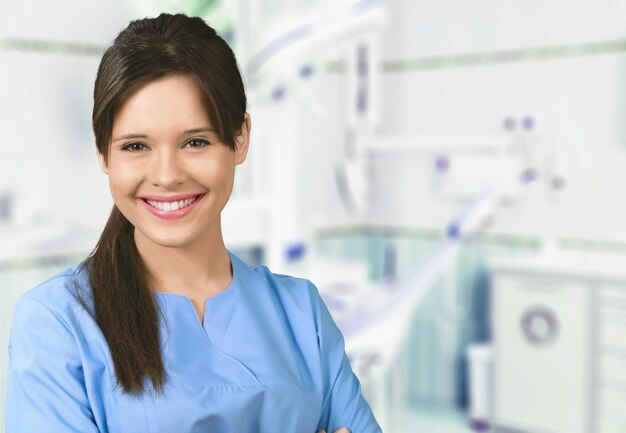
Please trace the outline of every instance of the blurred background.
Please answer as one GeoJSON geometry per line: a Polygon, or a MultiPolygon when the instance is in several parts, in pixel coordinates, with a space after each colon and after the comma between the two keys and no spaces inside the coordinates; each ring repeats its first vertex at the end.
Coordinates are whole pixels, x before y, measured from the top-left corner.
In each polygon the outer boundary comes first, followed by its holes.
{"type": "Polygon", "coordinates": [[[98,167],[90,120],[93,84],[101,54],[130,19],[178,11],[205,18],[233,47],[245,78],[253,127],[249,159],[238,169],[234,193],[222,216],[226,246],[251,265],[266,264],[275,272],[307,277],[316,284],[345,336],[348,355],[380,424],[386,432],[474,432],[625,433],[626,425],[626,2],[618,0],[117,0],[105,2],[70,0],[0,1],[0,424],[3,430],[8,336],[13,305],[19,296],[53,274],[81,260],[93,248],[112,206],[107,180],[98,167]]]}

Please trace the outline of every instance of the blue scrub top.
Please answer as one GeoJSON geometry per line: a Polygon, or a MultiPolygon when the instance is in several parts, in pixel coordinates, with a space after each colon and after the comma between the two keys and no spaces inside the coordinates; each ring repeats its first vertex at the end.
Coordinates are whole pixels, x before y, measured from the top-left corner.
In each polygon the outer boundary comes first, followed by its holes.
{"type": "Polygon", "coordinates": [[[202,325],[188,297],[171,293],[154,293],[164,316],[160,324],[164,363],[168,380],[163,394],[156,396],[147,380],[147,392],[138,398],[124,394],[116,384],[113,365],[106,342],[96,323],[75,297],[74,283],[88,284],[87,272],[77,265],[53,277],[22,296],[15,306],[9,345],[9,363],[6,406],[7,433],[55,432],[168,433],[230,433],[263,432],[315,433],[322,427],[329,433],[344,425],[354,433],[372,433],[381,431],[361,393],[360,385],[346,358],[343,338],[313,284],[307,280],[272,273],[266,266],[251,268],[228,250],[233,268],[233,280],[226,289],[206,301],[204,320],[202,325]]]}

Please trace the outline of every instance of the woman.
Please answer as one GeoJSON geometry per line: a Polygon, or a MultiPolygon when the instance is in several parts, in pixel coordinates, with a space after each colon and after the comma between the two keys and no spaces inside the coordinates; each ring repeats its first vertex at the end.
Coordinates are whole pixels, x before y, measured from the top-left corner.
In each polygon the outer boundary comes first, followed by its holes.
{"type": "Polygon", "coordinates": [[[313,285],[307,280],[274,274],[266,267],[251,268],[224,247],[219,217],[232,192],[235,167],[246,159],[251,127],[243,84],[232,51],[216,33],[199,18],[164,14],[158,17],[130,22],[103,56],[95,82],[93,124],[101,169],[107,174],[115,205],[94,251],[83,262],[55,276],[24,295],[15,306],[10,343],[7,406],[7,432],[212,432],[299,432],[334,431],[345,426],[355,433],[380,432],[345,356],[343,340],[313,285]]]}

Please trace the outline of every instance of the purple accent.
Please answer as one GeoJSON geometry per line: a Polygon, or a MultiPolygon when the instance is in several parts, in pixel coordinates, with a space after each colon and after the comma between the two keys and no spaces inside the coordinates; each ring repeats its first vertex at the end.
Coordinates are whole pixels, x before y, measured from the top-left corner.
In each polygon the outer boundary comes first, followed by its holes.
{"type": "Polygon", "coordinates": [[[377,6],[382,6],[382,0],[362,0],[354,3],[351,8],[353,13],[358,16],[372,9],[377,6]]]}
{"type": "Polygon", "coordinates": [[[524,117],[522,121],[522,125],[525,130],[530,131],[534,129],[535,125],[535,120],[532,116],[528,115],[524,117]]]}
{"type": "Polygon", "coordinates": [[[471,429],[478,432],[484,432],[489,430],[490,425],[488,421],[479,419],[472,419],[470,422],[471,429]]]}
{"type": "Polygon", "coordinates": [[[245,68],[247,76],[251,76],[259,70],[263,64],[267,62],[272,57],[290,45],[300,40],[305,39],[313,34],[313,27],[309,24],[293,28],[270,42],[254,54],[253,54],[245,68]]]}
{"type": "Polygon", "coordinates": [[[448,171],[450,167],[450,160],[448,156],[446,155],[439,155],[436,160],[436,167],[437,171],[442,173],[448,171]]]}
{"type": "Polygon", "coordinates": [[[313,75],[314,71],[314,69],[312,65],[309,64],[301,66],[298,72],[299,76],[303,78],[307,78],[313,75]]]}
{"type": "Polygon", "coordinates": [[[359,45],[357,53],[357,69],[358,75],[362,77],[367,75],[368,71],[368,67],[367,46],[363,45],[359,45]]]}
{"type": "Polygon", "coordinates": [[[302,243],[297,243],[288,246],[285,253],[287,257],[288,261],[293,261],[302,259],[306,251],[306,246],[302,243]]]}
{"type": "Polygon", "coordinates": [[[391,282],[396,280],[397,274],[397,248],[393,243],[389,243],[386,247],[384,253],[383,275],[386,281],[391,282]]]}
{"type": "Polygon", "coordinates": [[[368,101],[367,94],[367,88],[365,84],[361,83],[359,86],[359,88],[357,96],[357,108],[359,113],[366,113],[367,111],[367,99],[368,101]]]}
{"type": "Polygon", "coordinates": [[[286,92],[284,87],[280,86],[278,86],[273,89],[271,96],[274,101],[279,101],[284,98],[286,92]]]}
{"type": "Polygon", "coordinates": [[[448,225],[446,233],[447,238],[450,239],[458,239],[460,235],[460,228],[458,224],[457,223],[453,223],[449,225],[448,225]]]}
{"type": "Polygon", "coordinates": [[[467,219],[484,201],[489,199],[489,193],[480,193],[477,197],[473,203],[466,207],[452,220],[451,220],[446,229],[446,234],[448,239],[453,240],[458,240],[460,237],[461,228],[466,224],[467,219]]]}
{"type": "Polygon", "coordinates": [[[520,181],[523,183],[530,183],[536,180],[538,176],[538,171],[533,168],[529,168],[525,170],[520,174],[520,181]]]}
{"type": "Polygon", "coordinates": [[[505,131],[509,132],[513,132],[516,128],[516,121],[511,117],[506,117],[503,122],[503,127],[505,131]]]}

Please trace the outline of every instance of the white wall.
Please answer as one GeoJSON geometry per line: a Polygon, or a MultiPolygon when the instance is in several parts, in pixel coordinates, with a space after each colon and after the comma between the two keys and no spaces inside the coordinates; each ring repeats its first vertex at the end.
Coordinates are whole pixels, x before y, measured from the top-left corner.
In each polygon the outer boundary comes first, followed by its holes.
{"type": "MultiPolygon", "coordinates": [[[[525,137],[535,149],[534,167],[540,172],[537,181],[525,188],[516,205],[502,212],[492,230],[499,233],[545,237],[603,240],[607,242],[626,242],[626,207],[623,188],[626,183],[626,135],[623,120],[626,115],[626,91],[623,77],[626,70],[626,8],[622,2],[608,0],[599,2],[581,1],[420,1],[386,1],[392,21],[382,37],[382,65],[430,58],[453,61],[462,54],[496,56],[498,52],[512,50],[522,57],[519,61],[500,60],[465,66],[439,64],[431,68],[408,66],[406,70],[383,72],[380,88],[382,122],[375,132],[381,134],[490,134],[508,136],[502,126],[506,116],[519,120],[530,114],[536,121],[534,130],[525,137]],[[558,192],[551,186],[554,176],[564,177],[567,186],[558,192]],[[555,55],[551,58],[532,49],[553,48],[555,55]],[[590,53],[593,42],[605,52],[590,53]],[[612,52],[606,46],[614,42],[612,52]]],[[[431,228],[443,228],[462,205],[433,194],[433,155],[387,154],[378,151],[371,160],[375,178],[371,183],[373,196],[369,211],[359,217],[344,214],[336,200],[330,201],[321,220],[331,225],[366,220],[375,224],[431,228]]],[[[314,78],[309,88],[325,102],[337,122],[333,125],[316,125],[325,134],[321,144],[332,160],[340,153],[345,125],[347,79],[345,73],[330,72],[314,78]]],[[[304,133],[301,145],[304,149],[319,148],[319,135],[304,133]]],[[[320,184],[314,176],[307,183],[305,197],[320,193],[320,184]]],[[[496,171],[498,163],[487,161],[478,167],[483,171],[496,171]]],[[[305,207],[314,215],[319,208],[319,201],[305,207]]],[[[300,126],[310,128],[311,120],[303,115],[300,126]]],[[[494,184],[504,180],[494,176],[494,184]]],[[[332,189],[326,193],[332,197],[336,192],[332,189]]]]}

